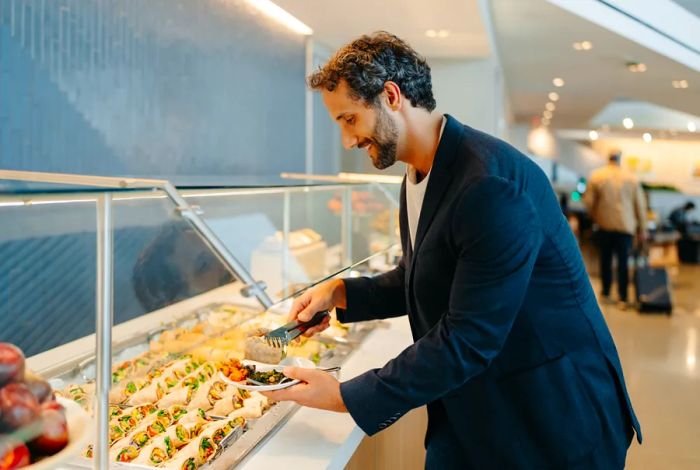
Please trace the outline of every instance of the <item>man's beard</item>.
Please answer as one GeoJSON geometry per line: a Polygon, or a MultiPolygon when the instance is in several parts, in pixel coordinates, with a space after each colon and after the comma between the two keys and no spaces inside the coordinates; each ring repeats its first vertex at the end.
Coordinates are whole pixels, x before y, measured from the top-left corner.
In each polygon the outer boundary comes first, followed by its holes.
{"type": "Polygon", "coordinates": [[[378,107],[377,120],[372,137],[372,144],[376,149],[377,154],[376,158],[372,158],[373,165],[378,169],[382,170],[391,166],[396,162],[397,156],[397,150],[398,130],[396,124],[392,119],[388,112],[380,105],[378,107]]]}

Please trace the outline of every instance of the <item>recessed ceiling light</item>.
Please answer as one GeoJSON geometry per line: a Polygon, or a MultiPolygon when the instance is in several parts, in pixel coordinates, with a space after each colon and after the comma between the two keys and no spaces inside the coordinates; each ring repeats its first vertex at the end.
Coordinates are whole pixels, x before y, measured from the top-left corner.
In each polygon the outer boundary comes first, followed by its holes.
{"type": "Polygon", "coordinates": [[[584,41],[580,42],[574,42],[573,44],[573,48],[578,51],[586,51],[591,50],[593,46],[591,42],[589,41],[584,41]]]}
{"type": "Polygon", "coordinates": [[[642,135],[643,139],[646,143],[650,143],[652,140],[652,136],[650,133],[646,132],[642,135]]]}
{"type": "Polygon", "coordinates": [[[437,32],[437,36],[440,38],[444,38],[448,37],[450,33],[448,32],[450,31],[442,29],[437,32]]]}
{"type": "Polygon", "coordinates": [[[559,100],[559,96],[558,93],[554,92],[550,92],[548,95],[549,100],[555,102],[559,100]]]}
{"type": "Polygon", "coordinates": [[[541,122],[542,125],[546,127],[549,126],[550,122],[550,120],[548,119],[542,119],[541,122]]]}
{"type": "Polygon", "coordinates": [[[563,79],[558,77],[553,79],[553,85],[557,87],[563,87],[565,83],[563,79]]]}
{"type": "Polygon", "coordinates": [[[589,133],[589,137],[591,141],[596,141],[599,137],[598,131],[592,130],[589,133]]]}
{"type": "Polygon", "coordinates": [[[641,73],[647,71],[647,66],[643,63],[631,62],[627,64],[627,67],[630,72],[637,73],[641,73]]]}
{"type": "Polygon", "coordinates": [[[547,104],[546,102],[545,108],[550,111],[554,111],[556,109],[556,105],[552,102],[548,102],[547,104]]]}
{"type": "Polygon", "coordinates": [[[631,129],[634,127],[634,123],[632,119],[628,117],[626,118],[624,118],[622,122],[624,127],[627,129],[631,129]]]}
{"type": "Polygon", "coordinates": [[[692,121],[689,121],[687,125],[688,131],[691,132],[696,132],[697,128],[696,123],[692,121]]]}
{"type": "Polygon", "coordinates": [[[672,86],[675,88],[680,89],[684,89],[688,88],[689,85],[687,80],[673,80],[672,82],[672,86]]]}
{"type": "Polygon", "coordinates": [[[549,119],[551,119],[553,115],[553,113],[551,111],[547,110],[546,109],[543,113],[544,118],[549,119]]]}
{"type": "Polygon", "coordinates": [[[436,31],[432,29],[428,29],[427,31],[426,29],[425,35],[430,38],[434,38],[437,37],[437,33],[436,31]]]}

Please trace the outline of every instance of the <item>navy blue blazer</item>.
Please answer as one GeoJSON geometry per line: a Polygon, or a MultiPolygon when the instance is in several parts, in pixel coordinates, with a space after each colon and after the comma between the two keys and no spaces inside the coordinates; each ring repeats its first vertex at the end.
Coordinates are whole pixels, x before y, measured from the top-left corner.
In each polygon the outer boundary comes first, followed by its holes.
{"type": "Polygon", "coordinates": [[[580,252],[547,177],[536,164],[505,142],[465,126],[449,115],[431,171],[413,249],[409,240],[404,183],[400,215],[401,237],[404,255],[395,270],[370,278],[346,279],[347,309],[338,309],[338,317],[343,323],[408,315],[415,343],[385,365],[341,384],[341,393],[350,415],[369,436],[387,427],[411,409],[428,404],[429,420],[448,420],[470,465],[476,468],[565,468],[596,452],[605,436],[618,432],[628,435],[622,451],[622,463],[634,429],[641,443],[640,427],[628,397],[617,351],[591,287],[580,252]],[[624,418],[624,428],[613,429],[615,416],[624,418]]]}

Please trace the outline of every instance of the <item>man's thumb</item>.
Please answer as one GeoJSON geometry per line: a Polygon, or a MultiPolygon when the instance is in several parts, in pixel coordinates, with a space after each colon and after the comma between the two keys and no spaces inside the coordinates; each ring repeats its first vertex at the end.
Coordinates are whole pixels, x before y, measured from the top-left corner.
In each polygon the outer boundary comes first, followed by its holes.
{"type": "Polygon", "coordinates": [[[299,380],[304,382],[308,382],[313,379],[314,374],[318,372],[314,369],[301,367],[285,367],[283,371],[284,375],[290,378],[299,380]]]}

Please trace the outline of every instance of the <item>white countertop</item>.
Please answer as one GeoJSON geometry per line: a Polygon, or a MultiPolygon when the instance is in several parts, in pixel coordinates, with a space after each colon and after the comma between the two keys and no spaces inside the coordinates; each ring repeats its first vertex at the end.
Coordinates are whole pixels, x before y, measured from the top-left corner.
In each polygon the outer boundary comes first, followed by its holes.
{"type": "MultiPolygon", "coordinates": [[[[348,413],[337,413],[307,408],[301,408],[268,440],[251,453],[240,467],[247,470],[255,469],[288,468],[291,464],[294,468],[315,469],[341,469],[345,467],[360,444],[365,434],[355,423],[348,413]]],[[[379,328],[372,332],[343,364],[341,380],[347,380],[373,368],[381,367],[412,343],[412,339],[407,316],[386,320],[387,328],[379,328]]]]}

